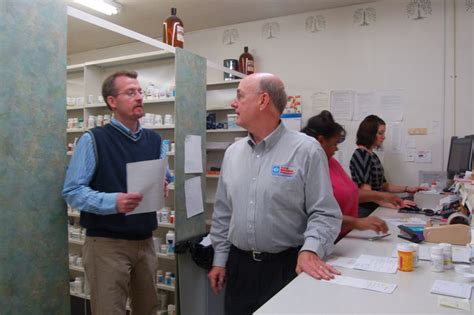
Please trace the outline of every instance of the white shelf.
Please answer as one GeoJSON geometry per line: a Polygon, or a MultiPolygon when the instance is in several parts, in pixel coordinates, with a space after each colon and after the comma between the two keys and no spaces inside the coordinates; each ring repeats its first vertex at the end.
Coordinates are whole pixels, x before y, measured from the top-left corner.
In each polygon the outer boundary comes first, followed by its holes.
{"type": "Polygon", "coordinates": [[[81,106],[67,105],[66,108],[67,111],[78,110],[83,110],[83,108],[85,107],[81,106]]]}
{"type": "Polygon", "coordinates": [[[78,212],[70,212],[70,211],[67,213],[69,217],[74,217],[78,218],[80,217],[80,213],[78,212]]]}
{"type": "Polygon", "coordinates": [[[97,104],[87,104],[83,107],[88,108],[107,108],[107,107],[106,103],[99,103],[97,104]]]}
{"type": "Polygon", "coordinates": [[[84,299],[90,300],[90,295],[87,295],[83,293],[79,293],[71,291],[70,290],[70,295],[73,296],[84,299]]]}
{"type": "Polygon", "coordinates": [[[67,133],[80,133],[84,132],[84,129],[82,128],[69,128],[71,129],[67,129],[67,133]]]}
{"type": "Polygon", "coordinates": [[[175,128],[175,124],[172,124],[168,125],[162,125],[158,126],[154,125],[145,125],[141,127],[148,129],[161,130],[173,129],[175,128]]]}
{"type": "Polygon", "coordinates": [[[174,229],[175,227],[176,226],[172,223],[158,223],[158,227],[161,228],[167,228],[174,229]]]}
{"type": "Polygon", "coordinates": [[[234,108],[227,106],[223,107],[206,107],[206,110],[209,111],[219,111],[234,110],[234,108]]]}
{"type": "Polygon", "coordinates": [[[156,286],[159,290],[160,289],[173,292],[175,291],[175,287],[174,286],[166,285],[161,283],[157,283],[156,286]]]}
{"type": "Polygon", "coordinates": [[[84,240],[76,239],[72,239],[70,238],[68,239],[69,243],[79,245],[84,245],[84,240]]]}
{"type": "Polygon", "coordinates": [[[174,262],[175,258],[175,255],[173,254],[174,255],[169,255],[161,253],[156,253],[157,257],[161,259],[173,260],[174,262]]]}
{"type": "Polygon", "coordinates": [[[74,65],[68,65],[67,68],[67,73],[82,72],[84,69],[85,64],[76,64],[74,65]]]}
{"type": "Polygon", "coordinates": [[[136,54],[119,57],[97,60],[85,63],[86,66],[93,66],[91,65],[102,67],[110,67],[122,65],[127,64],[142,62],[156,60],[161,60],[174,58],[174,54],[163,50],[159,50],[161,51],[156,51],[152,52],[136,54]]]}
{"type": "Polygon", "coordinates": [[[167,98],[149,99],[147,99],[143,100],[143,104],[147,104],[164,103],[168,103],[173,102],[175,101],[175,97],[169,97],[167,98]]]}
{"type": "Polygon", "coordinates": [[[207,133],[220,133],[237,132],[246,132],[246,130],[242,128],[237,128],[235,129],[209,129],[208,128],[207,133]]]}
{"type": "Polygon", "coordinates": [[[210,87],[208,88],[223,86],[236,85],[240,83],[241,79],[238,79],[234,80],[227,80],[219,81],[208,83],[207,82],[207,87],[210,87]]]}
{"type": "Polygon", "coordinates": [[[83,267],[76,266],[72,265],[69,265],[69,269],[74,271],[81,272],[85,272],[83,267]]]}
{"type": "Polygon", "coordinates": [[[207,204],[214,204],[215,203],[215,199],[207,198],[205,200],[206,205],[207,204]]]}

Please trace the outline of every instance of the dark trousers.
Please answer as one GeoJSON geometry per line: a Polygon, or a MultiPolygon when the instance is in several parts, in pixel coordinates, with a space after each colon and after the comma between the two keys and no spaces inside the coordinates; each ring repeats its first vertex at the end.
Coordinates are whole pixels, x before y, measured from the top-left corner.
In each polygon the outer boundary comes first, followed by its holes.
{"type": "Polygon", "coordinates": [[[299,248],[293,248],[279,254],[264,261],[255,261],[250,252],[242,251],[234,246],[231,246],[226,269],[225,315],[242,315],[251,314],[266,302],[297,276],[295,272],[299,248]]]}

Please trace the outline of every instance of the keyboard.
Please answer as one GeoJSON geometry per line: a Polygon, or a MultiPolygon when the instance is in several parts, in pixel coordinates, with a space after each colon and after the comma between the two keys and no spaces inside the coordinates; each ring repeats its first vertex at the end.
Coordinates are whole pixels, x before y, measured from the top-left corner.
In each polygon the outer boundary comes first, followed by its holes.
{"type": "Polygon", "coordinates": [[[397,211],[400,213],[417,213],[415,214],[421,213],[422,210],[419,208],[415,206],[411,207],[407,207],[401,208],[397,211]]]}

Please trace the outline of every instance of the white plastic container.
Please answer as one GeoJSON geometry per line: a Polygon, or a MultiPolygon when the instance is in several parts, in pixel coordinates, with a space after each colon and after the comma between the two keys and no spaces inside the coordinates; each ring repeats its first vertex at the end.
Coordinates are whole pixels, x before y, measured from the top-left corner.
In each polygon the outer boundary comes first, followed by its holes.
{"type": "Polygon", "coordinates": [[[431,256],[430,254],[431,262],[431,270],[434,272],[443,272],[444,270],[444,259],[443,248],[440,246],[433,246],[431,249],[431,256]]]}
{"type": "Polygon", "coordinates": [[[170,230],[169,230],[166,235],[167,253],[169,255],[175,254],[174,253],[174,248],[175,236],[174,231],[170,230]]]}
{"type": "Polygon", "coordinates": [[[418,267],[419,263],[419,245],[417,244],[410,244],[411,248],[412,246],[414,257],[414,266],[415,268],[418,267]]]}
{"type": "Polygon", "coordinates": [[[439,246],[441,246],[443,250],[444,262],[444,269],[446,270],[453,269],[454,267],[452,260],[452,245],[447,243],[440,243],[439,246]]]}

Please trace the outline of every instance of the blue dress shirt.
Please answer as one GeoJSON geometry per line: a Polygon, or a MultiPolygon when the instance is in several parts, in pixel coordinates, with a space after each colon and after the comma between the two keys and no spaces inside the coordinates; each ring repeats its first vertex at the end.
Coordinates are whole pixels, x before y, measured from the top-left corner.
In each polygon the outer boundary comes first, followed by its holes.
{"type": "MultiPolygon", "coordinates": [[[[96,154],[93,141],[90,134],[86,132],[79,140],[76,145],[74,152],[68,167],[62,193],[65,200],[71,207],[81,211],[84,211],[100,215],[107,215],[117,213],[116,202],[118,193],[106,193],[96,191],[90,188],[90,184],[94,175],[96,166],[96,154]]],[[[141,137],[142,133],[142,128],[139,124],[137,131],[133,134],[130,129],[114,118],[112,118],[111,123],[118,128],[127,136],[134,141],[138,141],[141,137]]]]}

